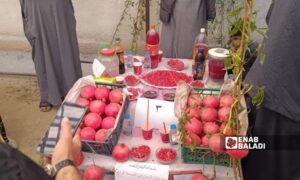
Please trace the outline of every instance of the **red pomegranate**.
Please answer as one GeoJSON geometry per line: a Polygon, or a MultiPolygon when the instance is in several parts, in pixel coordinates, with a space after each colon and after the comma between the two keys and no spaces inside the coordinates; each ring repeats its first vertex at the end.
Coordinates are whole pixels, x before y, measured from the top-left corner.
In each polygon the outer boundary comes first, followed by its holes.
{"type": "Polygon", "coordinates": [[[124,144],[119,144],[115,145],[113,149],[112,156],[116,161],[121,162],[127,161],[129,157],[129,153],[130,151],[128,147],[124,144]]]}

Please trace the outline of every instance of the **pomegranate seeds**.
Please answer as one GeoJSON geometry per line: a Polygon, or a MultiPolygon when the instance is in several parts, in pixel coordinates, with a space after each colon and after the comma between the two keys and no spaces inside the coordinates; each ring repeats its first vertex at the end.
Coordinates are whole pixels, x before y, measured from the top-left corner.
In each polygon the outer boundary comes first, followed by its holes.
{"type": "Polygon", "coordinates": [[[185,73],[168,70],[157,70],[148,73],[144,75],[143,79],[147,84],[158,87],[170,87],[168,88],[176,87],[178,81],[181,80],[185,81],[186,83],[190,83],[193,79],[192,77],[185,74],[185,73]]]}
{"type": "Polygon", "coordinates": [[[139,83],[139,79],[137,77],[133,75],[127,75],[125,78],[125,83],[129,86],[134,86],[139,83]]]}
{"type": "Polygon", "coordinates": [[[128,92],[132,93],[134,95],[130,95],[129,98],[130,101],[134,101],[138,99],[137,98],[139,95],[139,89],[137,88],[127,88],[128,92]]]}
{"type": "Polygon", "coordinates": [[[167,65],[172,69],[177,70],[175,71],[180,71],[184,70],[185,66],[183,62],[181,60],[175,59],[170,59],[167,61],[167,65]]]}
{"type": "Polygon", "coordinates": [[[130,154],[133,160],[138,161],[140,162],[145,161],[149,158],[151,151],[150,147],[146,145],[140,145],[142,146],[134,147],[132,148],[130,152],[130,154]]]}
{"type": "Polygon", "coordinates": [[[163,164],[170,164],[175,161],[177,155],[176,151],[170,148],[161,148],[157,150],[156,155],[157,159],[163,164]]]}
{"type": "Polygon", "coordinates": [[[202,81],[196,80],[197,81],[193,81],[191,84],[191,86],[195,88],[199,88],[204,87],[204,83],[202,81]]]}

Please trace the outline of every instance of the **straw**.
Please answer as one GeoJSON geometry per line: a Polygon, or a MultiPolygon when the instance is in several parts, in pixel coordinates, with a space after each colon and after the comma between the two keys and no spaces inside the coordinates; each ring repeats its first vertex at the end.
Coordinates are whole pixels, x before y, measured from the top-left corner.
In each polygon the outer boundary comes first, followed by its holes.
{"type": "Polygon", "coordinates": [[[164,130],[165,134],[167,134],[166,126],[165,122],[163,122],[164,130]]]}
{"type": "Polygon", "coordinates": [[[147,99],[147,116],[146,129],[148,132],[149,124],[149,99],[147,99]]]}

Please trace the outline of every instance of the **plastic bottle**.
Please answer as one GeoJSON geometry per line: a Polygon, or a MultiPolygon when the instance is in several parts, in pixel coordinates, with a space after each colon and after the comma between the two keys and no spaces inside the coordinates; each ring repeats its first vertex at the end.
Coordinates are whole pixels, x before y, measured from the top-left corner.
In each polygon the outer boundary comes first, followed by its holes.
{"type": "Polygon", "coordinates": [[[124,56],[124,50],[121,44],[121,40],[119,37],[115,39],[115,50],[119,60],[119,74],[124,74],[125,72],[124,56]]]}
{"type": "Polygon", "coordinates": [[[204,49],[199,47],[198,52],[196,56],[194,62],[195,60],[195,68],[193,70],[193,76],[194,80],[202,80],[204,75],[205,69],[205,62],[204,49]]]}
{"type": "Polygon", "coordinates": [[[125,61],[126,64],[127,69],[128,68],[132,68],[133,66],[133,53],[130,49],[128,52],[127,50],[126,57],[126,63],[125,61]]]}
{"type": "Polygon", "coordinates": [[[160,42],[159,34],[156,30],[156,25],[151,23],[150,28],[147,33],[146,38],[147,48],[146,48],[150,55],[151,59],[151,68],[153,69],[158,67],[159,59],[159,40],[160,42]]]}
{"type": "Polygon", "coordinates": [[[146,51],[145,54],[144,58],[143,65],[145,69],[146,70],[151,68],[151,60],[150,55],[148,51],[146,51]]]}
{"type": "Polygon", "coordinates": [[[99,60],[106,68],[105,72],[101,75],[104,77],[114,77],[119,75],[119,63],[117,55],[115,54],[115,50],[112,48],[105,48],[101,50],[100,49],[99,60]]]}
{"type": "Polygon", "coordinates": [[[126,114],[124,115],[123,128],[123,132],[124,134],[129,136],[132,135],[132,126],[130,114],[126,114]]]}
{"type": "Polygon", "coordinates": [[[195,61],[194,61],[196,54],[197,56],[198,50],[199,48],[203,48],[204,50],[204,57],[207,57],[208,53],[208,46],[206,34],[205,32],[206,32],[205,28],[201,28],[200,32],[195,39],[194,43],[193,54],[192,69],[194,69],[195,63],[195,61]]]}
{"type": "Polygon", "coordinates": [[[169,140],[171,145],[175,145],[179,143],[178,142],[176,139],[178,138],[176,138],[177,134],[177,128],[176,124],[172,124],[170,125],[169,140]]]}

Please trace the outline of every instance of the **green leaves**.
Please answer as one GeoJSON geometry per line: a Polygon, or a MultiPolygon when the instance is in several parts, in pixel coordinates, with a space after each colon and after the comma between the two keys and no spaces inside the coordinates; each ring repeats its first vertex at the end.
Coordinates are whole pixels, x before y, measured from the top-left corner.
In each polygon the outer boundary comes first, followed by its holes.
{"type": "Polygon", "coordinates": [[[256,92],[256,94],[252,99],[252,103],[258,107],[258,108],[262,105],[265,95],[265,90],[264,92],[265,87],[261,86],[255,86],[254,88],[256,92]]]}
{"type": "Polygon", "coordinates": [[[266,56],[264,49],[262,47],[260,54],[260,63],[263,64],[264,64],[266,56]]]}
{"type": "Polygon", "coordinates": [[[240,8],[235,9],[232,11],[231,12],[228,16],[228,18],[233,18],[239,16],[241,11],[243,8],[242,7],[238,7],[240,8]]]}

